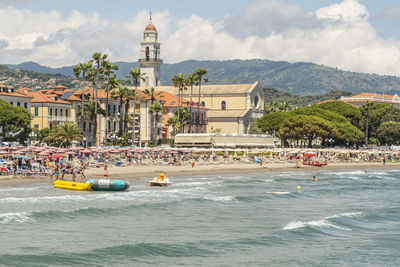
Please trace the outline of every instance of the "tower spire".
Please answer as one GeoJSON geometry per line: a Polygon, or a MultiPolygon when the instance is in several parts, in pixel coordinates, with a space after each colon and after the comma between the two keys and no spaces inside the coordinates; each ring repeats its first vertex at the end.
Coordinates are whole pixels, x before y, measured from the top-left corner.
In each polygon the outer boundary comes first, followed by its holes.
{"type": "Polygon", "coordinates": [[[150,19],[149,23],[152,23],[152,11],[150,9],[150,19]]]}

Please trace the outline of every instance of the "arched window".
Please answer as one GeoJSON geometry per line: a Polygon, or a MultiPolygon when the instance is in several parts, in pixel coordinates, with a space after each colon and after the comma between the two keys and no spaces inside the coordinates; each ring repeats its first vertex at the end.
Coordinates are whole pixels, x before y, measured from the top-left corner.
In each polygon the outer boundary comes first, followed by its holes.
{"type": "Polygon", "coordinates": [[[222,101],[221,104],[221,110],[226,110],[226,101],[222,101]]]}
{"type": "Polygon", "coordinates": [[[201,105],[204,106],[205,106],[205,101],[201,101],[201,105]]]}
{"type": "Polygon", "coordinates": [[[146,52],[145,50],[146,56],[146,61],[149,61],[150,59],[149,51],[149,47],[146,47],[146,52]]]}
{"type": "Polygon", "coordinates": [[[260,100],[259,102],[259,97],[257,94],[254,98],[254,106],[255,108],[259,108],[259,104],[260,100]]]}

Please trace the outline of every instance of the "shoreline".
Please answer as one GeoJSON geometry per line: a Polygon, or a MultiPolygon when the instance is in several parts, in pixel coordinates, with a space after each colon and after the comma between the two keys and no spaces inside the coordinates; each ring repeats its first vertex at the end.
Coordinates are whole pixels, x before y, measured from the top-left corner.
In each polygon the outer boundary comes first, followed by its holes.
{"type": "MultiPolygon", "coordinates": [[[[375,162],[371,163],[367,162],[351,163],[329,163],[329,165],[321,167],[307,166],[296,167],[294,163],[269,163],[262,166],[255,164],[239,164],[211,165],[198,165],[193,168],[190,166],[141,166],[119,167],[113,166],[108,169],[109,177],[104,177],[104,172],[103,168],[93,168],[87,169],[85,173],[87,179],[80,179],[80,175],[77,175],[76,182],[83,182],[90,178],[103,179],[117,179],[128,180],[144,178],[153,178],[158,176],[159,172],[163,171],[167,172],[167,177],[172,178],[180,176],[192,176],[207,175],[226,174],[249,173],[274,172],[309,171],[310,172],[315,171],[316,172],[332,170],[361,169],[400,169],[400,163],[388,163],[385,165],[379,162],[375,162]]],[[[52,182],[49,176],[28,176],[22,177],[4,176],[0,176],[0,187],[9,186],[52,182]]],[[[72,175],[66,175],[63,180],[72,181],[72,175]]]]}

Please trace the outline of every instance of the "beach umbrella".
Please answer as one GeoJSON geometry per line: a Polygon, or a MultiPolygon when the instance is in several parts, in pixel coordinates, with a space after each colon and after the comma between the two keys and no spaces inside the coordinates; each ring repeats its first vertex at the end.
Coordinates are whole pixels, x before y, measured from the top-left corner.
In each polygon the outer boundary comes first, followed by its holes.
{"type": "Polygon", "coordinates": [[[302,156],[304,157],[312,157],[316,155],[312,153],[311,153],[307,153],[302,156]]]}
{"type": "Polygon", "coordinates": [[[8,154],[8,152],[6,151],[0,151],[0,154],[8,154]]]}
{"type": "Polygon", "coordinates": [[[55,154],[49,157],[50,158],[63,158],[67,156],[59,154],[55,154]]]}
{"type": "Polygon", "coordinates": [[[92,151],[88,149],[85,149],[80,151],[82,153],[86,153],[87,154],[92,152],[92,151]]]}
{"type": "Polygon", "coordinates": [[[47,156],[51,154],[45,151],[44,151],[39,153],[36,155],[43,156],[47,156]]]}
{"type": "Polygon", "coordinates": [[[31,159],[29,157],[22,155],[18,155],[20,156],[16,156],[16,158],[27,159],[31,159]]]}

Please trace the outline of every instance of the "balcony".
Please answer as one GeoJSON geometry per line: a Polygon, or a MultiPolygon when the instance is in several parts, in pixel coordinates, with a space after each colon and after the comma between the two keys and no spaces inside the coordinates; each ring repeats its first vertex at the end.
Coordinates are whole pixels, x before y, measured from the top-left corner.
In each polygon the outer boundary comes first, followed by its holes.
{"type": "Polygon", "coordinates": [[[196,124],[201,125],[206,125],[208,124],[208,120],[200,120],[194,119],[192,122],[193,125],[198,125],[196,124]]]}
{"type": "Polygon", "coordinates": [[[138,60],[138,63],[143,64],[153,64],[155,63],[159,64],[163,64],[163,60],[159,59],[150,58],[149,60],[141,59],[138,60]]]}
{"type": "Polygon", "coordinates": [[[73,122],[74,120],[73,118],[62,116],[49,116],[48,119],[48,121],[53,122],[73,122]]]}

